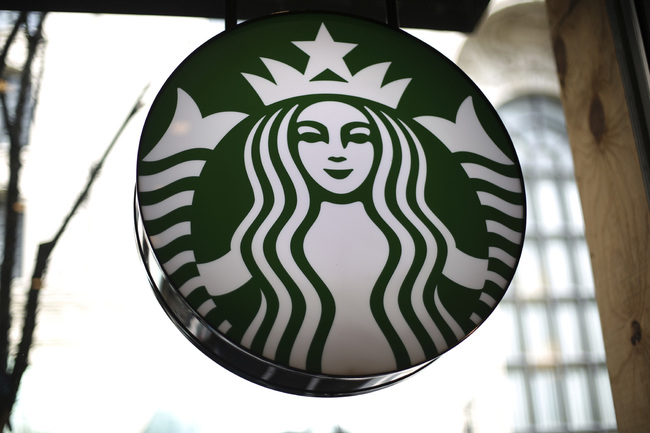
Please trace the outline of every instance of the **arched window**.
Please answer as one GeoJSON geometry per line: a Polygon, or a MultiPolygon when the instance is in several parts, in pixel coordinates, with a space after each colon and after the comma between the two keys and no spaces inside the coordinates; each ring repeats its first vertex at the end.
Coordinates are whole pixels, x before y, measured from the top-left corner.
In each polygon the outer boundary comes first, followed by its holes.
{"type": "Polygon", "coordinates": [[[511,136],[519,156],[526,185],[528,214],[526,238],[523,253],[513,283],[501,306],[509,326],[507,368],[512,395],[515,432],[598,432],[615,431],[616,427],[598,311],[595,300],[588,248],[584,236],[583,221],[561,103],[556,99],[544,96],[524,96],[500,106],[499,113],[511,136]]]}

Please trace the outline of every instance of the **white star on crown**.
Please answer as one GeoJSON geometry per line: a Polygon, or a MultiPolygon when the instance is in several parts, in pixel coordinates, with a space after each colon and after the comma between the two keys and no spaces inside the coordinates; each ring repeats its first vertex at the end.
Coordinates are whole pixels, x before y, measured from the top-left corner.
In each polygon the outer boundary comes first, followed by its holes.
{"type": "Polygon", "coordinates": [[[268,58],[260,58],[271,74],[275,82],[247,73],[242,74],[267,106],[276,102],[298,96],[321,94],[329,94],[354,96],[378,102],[395,109],[411,79],[407,78],[398,80],[382,85],[390,62],[379,63],[366,67],[352,76],[343,58],[358,44],[335,42],[332,38],[324,24],[322,24],[314,41],[293,41],[295,45],[310,56],[306,69],[304,74],[287,64],[268,58]],[[328,70],[337,75],[341,80],[313,79],[328,70]]]}

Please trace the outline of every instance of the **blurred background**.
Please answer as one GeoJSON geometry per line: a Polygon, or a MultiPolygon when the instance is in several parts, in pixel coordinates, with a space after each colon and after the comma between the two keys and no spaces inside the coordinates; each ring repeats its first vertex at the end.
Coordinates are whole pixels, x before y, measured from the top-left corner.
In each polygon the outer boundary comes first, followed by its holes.
{"type": "MultiPolygon", "coordinates": [[[[34,341],[11,418],[12,431],[36,433],[111,432],[155,433],[196,432],[262,433],[507,432],[614,432],[616,427],[588,252],[550,41],[544,1],[492,1],[475,30],[469,34],[447,31],[404,29],[449,57],[475,81],[498,110],[516,146],[526,181],[529,213],[525,248],[514,282],[493,315],[464,342],[409,379],[387,389],[362,396],[330,399],[291,396],[254,385],[228,372],[203,355],[171,323],[154,297],[138,254],[134,233],[133,208],[136,157],[139,135],[151,101],[176,66],[198,46],[224,29],[224,21],[215,19],[48,12],[43,24],[43,42],[36,51],[30,77],[29,115],[20,140],[19,222],[11,306],[10,360],[15,354],[38,245],[52,240],[140,94],[148,84],[141,110],[127,123],[81,207],[53,250],[41,290],[34,341]]],[[[8,110],[16,107],[29,39],[20,32],[8,53],[2,84],[8,110]]],[[[10,139],[2,119],[0,137],[0,183],[9,178],[10,139]]],[[[0,42],[5,46],[19,13],[0,11],[0,42]]],[[[29,16],[27,26],[35,32],[40,16],[29,16]]],[[[7,201],[6,186],[0,200],[7,201]]]]}

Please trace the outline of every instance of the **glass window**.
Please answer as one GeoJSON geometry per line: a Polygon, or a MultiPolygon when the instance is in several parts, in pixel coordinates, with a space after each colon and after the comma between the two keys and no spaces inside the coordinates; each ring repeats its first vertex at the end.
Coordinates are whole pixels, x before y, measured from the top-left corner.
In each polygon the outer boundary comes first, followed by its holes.
{"type": "Polygon", "coordinates": [[[559,234],[563,226],[564,219],[562,214],[561,201],[558,192],[557,186],[549,179],[543,179],[534,183],[534,188],[530,192],[533,199],[536,214],[537,214],[539,227],[545,234],[559,234]]]}
{"type": "Polygon", "coordinates": [[[583,355],[583,346],[580,329],[579,311],[577,305],[572,302],[564,302],[557,305],[555,309],[555,321],[559,343],[559,348],[563,359],[567,361],[580,361],[583,355]]]}
{"type": "Polygon", "coordinates": [[[540,303],[531,303],[522,305],[523,332],[525,340],[527,355],[530,360],[537,362],[549,362],[552,356],[552,352],[551,339],[549,331],[549,322],[545,305],[540,303]]]}
{"type": "Polygon", "coordinates": [[[522,371],[512,371],[508,373],[509,387],[509,391],[511,406],[513,411],[514,417],[513,421],[515,430],[518,431],[527,430],[531,424],[530,419],[529,408],[526,389],[526,383],[524,375],[522,371]]]}
{"type": "Polygon", "coordinates": [[[585,430],[592,427],[595,419],[591,408],[589,385],[586,369],[576,368],[571,368],[566,372],[565,387],[565,400],[567,404],[567,415],[569,428],[577,430],[585,430]]]}
{"type": "Polygon", "coordinates": [[[0,11],[0,32],[4,33],[10,31],[16,18],[18,17],[19,13],[12,11],[0,11]]]}
{"type": "Polygon", "coordinates": [[[547,265],[549,292],[555,297],[567,297],[571,296],[572,292],[571,260],[567,248],[568,246],[565,241],[557,239],[553,239],[546,242],[545,249],[545,257],[547,265]]]}
{"type": "Polygon", "coordinates": [[[598,402],[598,406],[600,413],[600,419],[604,428],[611,428],[616,425],[616,421],[608,373],[606,367],[602,367],[597,370],[595,378],[596,390],[596,395],[598,402]]]}
{"type": "Polygon", "coordinates": [[[595,300],[585,305],[584,309],[586,325],[585,329],[587,333],[587,337],[589,344],[589,348],[592,355],[601,359],[605,357],[605,352],[601,325],[599,312],[595,300]]]}
{"type": "Polygon", "coordinates": [[[531,394],[537,428],[543,431],[550,431],[558,429],[561,425],[560,410],[558,402],[558,396],[554,371],[548,370],[540,370],[533,373],[531,383],[531,394]]]}
{"type": "Polygon", "coordinates": [[[583,238],[576,242],[575,247],[577,259],[577,269],[576,267],[579,291],[581,295],[588,298],[595,298],[594,287],[593,274],[592,270],[589,250],[586,242],[583,238]]]}
{"type": "Polygon", "coordinates": [[[517,295],[524,298],[533,298],[542,296],[544,285],[540,260],[537,243],[534,239],[526,240],[513,282],[513,286],[517,288],[517,295]]]}
{"type": "Polygon", "coordinates": [[[571,181],[563,181],[563,191],[565,199],[565,204],[567,211],[567,223],[571,231],[575,233],[584,233],[584,220],[577,186],[575,182],[571,181]]]}
{"type": "MultiPolygon", "coordinates": [[[[5,98],[8,110],[10,114],[10,118],[14,118],[15,112],[19,97],[20,87],[20,72],[7,68],[4,75],[5,98]]],[[[30,98],[27,102],[28,104],[22,119],[22,129],[20,139],[21,145],[25,145],[28,141],[32,117],[32,111],[34,103],[30,98]]],[[[7,146],[9,142],[9,138],[5,127],[4,116],[0,116],[0,144],[7,146]]]]}
{"type": "Polygon", "coordinates": [[[508,370],[511,392],[518,394],[513,409],[514,432],[571,432],[602,431],[616,427],[607,373],[600,321],[594,297],[593,280],[589,252],[584,236],[584,226],[578,191],[573,173],[573,162],[564,124],[562,108],[558,100],[541,96],[528,96],[511,101],[499,110],[505,125],[511,135],[521,162],[526,187],[528,211],[526,237],[523,253],[511,288],[514,292],[503,299],[511,335],[507,336],[509,343],[508,370]]]}

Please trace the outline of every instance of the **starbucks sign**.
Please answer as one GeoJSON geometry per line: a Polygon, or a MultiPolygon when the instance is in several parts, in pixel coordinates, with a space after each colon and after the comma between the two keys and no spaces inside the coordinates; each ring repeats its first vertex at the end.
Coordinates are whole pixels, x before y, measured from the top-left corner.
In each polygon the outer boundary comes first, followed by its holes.
{"type": "Polygon", "coordinates": [[[192,53],[167,80],[152,106],[142,133],[137,162],[136,215],[141,253],[159,301],[184,334],[217,363],[256,383],[291,393],[311,395],[349,395],[382,388],[416,372],[462,340],[487,318],[507,290],[520,255],[525,224],[525,200],[521,173],[512,144],[493,107],[465,74],[437,51],[405,33],[374,22],[336,14],[288,13],[252,21],[216,36],[192,53]]]}

